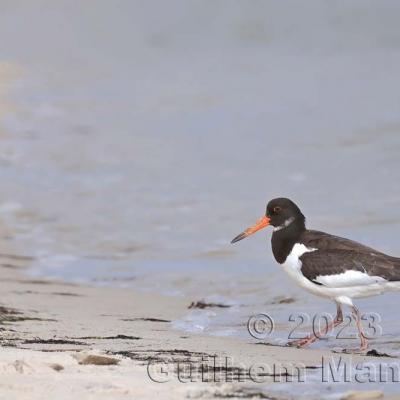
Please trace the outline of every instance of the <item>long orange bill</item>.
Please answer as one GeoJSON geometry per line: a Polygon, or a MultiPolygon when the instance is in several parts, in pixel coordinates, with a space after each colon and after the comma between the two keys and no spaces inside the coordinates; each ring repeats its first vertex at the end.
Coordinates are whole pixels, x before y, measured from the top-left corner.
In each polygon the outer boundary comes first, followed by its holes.
{"type": "Polygon", "coordinates": [[[239,241],[266,227],[270,224],[270,220],[267,216],[263,216],[260,220],[256,222],[256,224],[248,228],[237,236],[230,243],[234,243],[239,241]]]}

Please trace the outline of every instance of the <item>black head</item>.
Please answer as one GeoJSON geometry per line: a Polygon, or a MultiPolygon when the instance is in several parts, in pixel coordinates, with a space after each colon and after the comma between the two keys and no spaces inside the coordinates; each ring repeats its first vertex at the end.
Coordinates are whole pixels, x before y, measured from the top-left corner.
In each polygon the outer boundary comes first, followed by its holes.
{"type": "Polygon", "coordinates": [[[251,235],[257,231],[269,225],[274,226],[275,230],[284,230],[300,232],[305,229],[305,218],[296,204],[289,199],[285,198],[277,198],[272,200],[267,204],[265,216],[260,219],[256,224],[248,228],[232,240],[231,243],[234,243],[245,238],[246,237],[251,235]]]}
{"type": "Polygon", "coordinates": [[[275,227],[284,227],[296,221],[296,225],[302,224],[303,226],[305,223],[305,218],[299,208],[294,202],[287,198],[275,198],[268,203],[266,209],[266,217],[270,218],[269,224],[275,227]]]}

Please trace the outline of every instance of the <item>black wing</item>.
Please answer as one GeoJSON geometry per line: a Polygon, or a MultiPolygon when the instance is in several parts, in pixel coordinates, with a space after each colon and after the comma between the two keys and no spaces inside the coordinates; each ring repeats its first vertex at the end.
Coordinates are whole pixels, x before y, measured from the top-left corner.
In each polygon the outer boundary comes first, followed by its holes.
{"type": "MultiPolygon", "coordinates": [[[[311,252],[307,252],[300,257],[302,264],[301,271],[306,278],[316,283],[315,279],[319,276],[338,275],[350,270],[358,271],[366,274],[371,277],[374,276],[381,277],[389,281],[400,281],[400,259],[387,256],[381,253],[376,252],[360,252],[357,250],[326,249],[328,250],[318,250],[311,252]]],[[[348,287],[348,284],[343,285],[348,287]]]]}
{"type": "Polygon", "coordinates": [[[372,248],[352,240],[336,236],[323,232],[312,230],[306,230],[303,234],[300,241],[308,247],[315,248],[322,250],[345,250],[354,251],[358,253],[372,253],[384,255],[384,254],[372,248]]]}

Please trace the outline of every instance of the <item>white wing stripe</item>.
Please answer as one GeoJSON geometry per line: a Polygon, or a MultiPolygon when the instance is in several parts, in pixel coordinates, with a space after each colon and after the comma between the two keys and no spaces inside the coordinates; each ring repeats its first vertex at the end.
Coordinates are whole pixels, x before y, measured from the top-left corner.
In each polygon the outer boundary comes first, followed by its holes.
{"type": "Polygon", "coordinates": [[[364,272],[352,270],[348,270],[343,273],[332,275],[319,275],[313,280],[325,286],[332,287],[343,287],[358,286],[369,285],[382,282],[387,282],[387,280],[379,276],[370,276],[364,272]]]}

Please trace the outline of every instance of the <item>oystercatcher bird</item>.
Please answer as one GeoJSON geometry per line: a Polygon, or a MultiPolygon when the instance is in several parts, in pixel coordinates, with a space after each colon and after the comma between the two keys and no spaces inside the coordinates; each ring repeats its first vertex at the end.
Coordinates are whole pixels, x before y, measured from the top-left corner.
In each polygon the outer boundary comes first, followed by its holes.
{"type": "Polygon", "coordinates": [[[284,271],[303,288],[316,295],[333,300],[337,307],[337,314],[334,320],[329,323],[322,332],[314,333],[302,339],[288,343],[301,348],[312,343],[343,322],[342,304],[350,307],[355,320],[361,342],[360,351],[367,350],[368,342],[363,332],[360,313],[358,309],[353,303],[353,299],[367,297],[380,294],[387,291],[400,290],[400,258],[390,256],[354,241],[318,231],[306,229],[304,216],[297,205],[288,198],[277,198],[272,200],[267,204],[266,213],[254,226],[250,227],[233,239],[231,243],[237,242],[270,225],[274,227],[271,240],[273,255],[284,271]]]}

